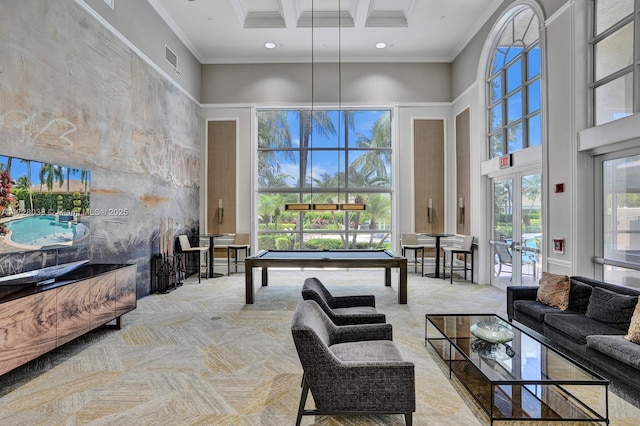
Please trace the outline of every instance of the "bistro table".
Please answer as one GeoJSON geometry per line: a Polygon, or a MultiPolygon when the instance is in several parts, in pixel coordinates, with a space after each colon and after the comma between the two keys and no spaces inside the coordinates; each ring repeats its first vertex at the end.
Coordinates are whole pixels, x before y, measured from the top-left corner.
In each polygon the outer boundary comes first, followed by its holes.
{"type": "Polygon", "coordinates": [[[215,238],[223,237],[229,235],[224,233],[208,233],[204,234],[195,235],[199,238],[209,238],[209,272],[209,277],[215,278],[222,277],[224,274],[214,272],[215,248],[214,249],[215,243],[215,238]]]}
{"type": "Polygon", "coordinates": [[[439,263],[440,257],[440,251],[441,243],[440,241],[442,237],[448,237],[453,234],[439,233],[423,233],[422,235],[435,238],[435,272],[432,274],[425,274],[429,277],[436,278],[440,278],[439,272],[440,262],[439,263]]]}

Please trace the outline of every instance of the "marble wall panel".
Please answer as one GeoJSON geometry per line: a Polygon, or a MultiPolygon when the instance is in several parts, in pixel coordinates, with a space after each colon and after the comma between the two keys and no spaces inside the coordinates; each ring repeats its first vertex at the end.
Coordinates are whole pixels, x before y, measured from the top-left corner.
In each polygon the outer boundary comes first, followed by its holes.
{"type": "Polygon", "coordinates": [[[0,276],[56,261],[86,256],[96,262],[138,264],[138,296],[149,292],[149,259],[158,249],[158,226],[161,218],[172,217],[176,232],[198,229],[200,159],[204,135],[199,106],[150,66],[123,42],[71,0],[22,0],[8,2],[0,15],[0,154],[67,165],[91,170],[91,208],[96,214],[91,217],[91,245],[81,252],[63,249],[43,252],[0,255],[0,276]]]}

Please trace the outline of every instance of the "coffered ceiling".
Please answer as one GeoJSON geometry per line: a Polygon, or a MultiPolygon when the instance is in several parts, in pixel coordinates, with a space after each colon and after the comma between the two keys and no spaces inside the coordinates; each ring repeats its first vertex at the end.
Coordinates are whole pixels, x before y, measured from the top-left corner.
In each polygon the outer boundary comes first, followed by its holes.
{"type": "Polygon", "coordinates": [[[338,58],[345,62],[449,62],[455,57],[504,0],[148,0],[201,63],[270,63],[309,62],[313,54],[313,61],[334,61],[338,58]],[[276,45],[273,49],[264,48],[267,41],[276,45]],[[382,49],[376,48],[376,43],[386,43],[387,47],[382,49]]]}

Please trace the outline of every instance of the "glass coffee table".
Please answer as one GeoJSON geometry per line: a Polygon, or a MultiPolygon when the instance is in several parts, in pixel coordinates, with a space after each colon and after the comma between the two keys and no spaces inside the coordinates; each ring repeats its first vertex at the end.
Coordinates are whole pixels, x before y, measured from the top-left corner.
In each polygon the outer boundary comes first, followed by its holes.
{"type": "Polygon", "coordinates": [[[495,421],[533,420],[540,421],[576,421],[609,424],[608,407],[608,380],[589,370],[533,337],[525,331],[495,315],[488,314],[466,315],[447,314],[437,315],[426,314],[425,340],[449,366],[449,379],[454,374],[490,418],[491,424],[495,421]]]}

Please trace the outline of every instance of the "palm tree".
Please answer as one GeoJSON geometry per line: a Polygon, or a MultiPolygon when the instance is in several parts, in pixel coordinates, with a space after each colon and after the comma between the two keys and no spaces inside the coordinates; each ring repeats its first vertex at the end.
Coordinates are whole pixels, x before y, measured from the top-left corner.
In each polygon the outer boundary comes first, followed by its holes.
{"type": "Polygon", "coordinates": [[[336,129],[327,111],[305,110],[301,112],[301,124],[302,128],[300,145],[302,150],[300,156],[300,167],[302,179],[301,184],[304,184],[307,175],[307,171],[309,150],[314,148],[311,146],[312,140],[312,134],[325,137],[331,136],[336,134],[336,129]]]}
{"type": "Polygon", "coordinates": [[[50,193],[52,192],[54,182],[58,182],[61,188],[64,182],[63,169],[61,166],[45,163],[42,167],[39,174],[41,185],[46,184],[47,188],[50,193]]]}
{"type": "Polygon", "coordinates": [[[388,194],[383,194],[375,193],[373,194],[369,194],[366,201],[367,207],[367,212],[369,216],[370,220],[370,229],[374,230],[378,229],[379,221],[382,219],[389,219],[390,204],[390,200],[388,194]]]}
{"type": "Polygon", "coordinates": [[[90,177],[90,174],[88,170],[83,170],[85,169],[81,170],[81,183],[85,184],[84,185],[84,191],[85,195],[87,193],[87,189],[90,177]]]}
{"type": "Polygon", "coordinates": [[[15,188],[24,190],[28,190],[30,189],[30,185],[29,180],[27,176],[20,176],[16,181],[16,183],[15,188]]]}
{"type": "Polygon", "coordinates": [[[12,163],[13,157],[8,156],[7,159],[6,171],[10,174],[11,172],[12,163]]]}
{"type": "Polygon", "coordinates": [[[292,178],[292,176],[285,174],[279,173],[276,169],[276,167],[273,167],[271,162],[268,166],[260,163],[263,161],[259,161],[258,183],[260,188],[276,188],[287,187],[287,180],[292,178]]]}
{"type": "MultiPolygon", "coordinates": [[[[348,182],[350,188],[364,188],[387,185],[389,181],[387,177],[378,177],[374,172],[370,171],[360,170],[352,163],[352,165],[349,169],[348,182]]],[[[369,204],[369,199],[373,200],[375,195],[383,196],[383,194],[370,194],[366,195],[366,199],[362,194],[355,194],[353,202],[358,203],[363,203],[367,205],[367,213],[370,214],[372,220],[371,225],[375,226],[376,225],[374,221],[383,214],[379,208],[379,202],[374,206],[373,215],[371,215],[369,204]]],[[[360,212],[356,212],[354,217],[355,229],[358,229],[362,213],[360,212]]],[[[352,243],[355,248],[357,234],[354,234],[352,239],[352,243]]],[[[388,214],[389,210],[388,204],[386,213],[388,214]]]]}
{"type": "Polygon", "coordinates": [[[522,190],[523,194],[529,199],[531,203],[529,209],[530,211],[534,211],[535,203],[541,195],[541,174],[535,174],[527,176],[522,179],[522,190]]]}
{"type": "Polygon", "coordinates": [[[67,167],[66,170],[67,188],[67,194],[70,193],[70,177],[72,173],[74,174],[80,171],[80,169],[71,168],[67,167]]]}
{"type": "MultiPolygon", "coordinates": [[[[292,138],[290,129],[287,120],[287,111],[282,111],[266,110],[258,112],[258,144],[259,148],[266,148],[281,149],[292,148],[292,138]]],[[[272,168],[274,174],[280,172],[280,165],[276,155],[276,151],[262,151],[259,160],[259,170],[266,168],[272,168]]],[[[278,151],[283,154],[285,159],[293,159],[295,155],[290,151],[278,151]]]]}
{"type": "Polygon", "coordinates": [[[387,166],[391,160],[391,137],[390,112],[386,112],[374,123],[372,136],[371,140],[362,134],[358,134],[358,147],[372,149],[365,154],[356,159],[352,164],[357,167],[361,167],[364,172],[373,172],[379,177],[388,176],[387,166]],[[382,150],[377,150],[372,148],[389,148],[382,150]]]}
{"type": "Polygon", "coordinates": [[[21,159],[20,162],[22,163],[26,163],[27,167],[27,178],[28,188],[27,186],[29,197],[30,205],[30,209],[32,212],[34,208],[33,203],[33,199],[31,187],[32,183],[31,174],[32,170],[31,169],[31,160],[21,159]]]}

